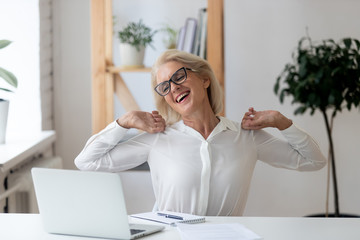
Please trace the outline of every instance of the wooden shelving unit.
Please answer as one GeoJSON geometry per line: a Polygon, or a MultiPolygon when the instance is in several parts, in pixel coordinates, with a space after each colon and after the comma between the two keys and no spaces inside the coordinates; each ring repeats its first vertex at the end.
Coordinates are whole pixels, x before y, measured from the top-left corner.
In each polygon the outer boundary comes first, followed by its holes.
{"type": "MultiPolygon", "coordinates": [[[[102,130],[108,124],[114,120],[114,108],[113,95],[115,92],[126,111],[140,109],[134,98],[123,80],[121,76],[121,72],[150,72],[151,68],[135,69],[125,69],[114,66],[112,59],[112,36],[113,32],[112,17],[112,0],[91,0],[91,26],[92,60],[92,130],[94,134],[102,130]]],[[[223,25],[223,0],[208,0],[208,4],[207,9],[208,13],[207,46],[207,58],[212,67],[224,91],[224,58],[223,25]]]]}
{"type": "Polygon", "coordinates": [[[115,73],[130,72],[151,72],[151,68],[148,67],[144,68],[124,68],[112,66],[109,66],[107,69],[108,72],[115,74],[115,73]]]}

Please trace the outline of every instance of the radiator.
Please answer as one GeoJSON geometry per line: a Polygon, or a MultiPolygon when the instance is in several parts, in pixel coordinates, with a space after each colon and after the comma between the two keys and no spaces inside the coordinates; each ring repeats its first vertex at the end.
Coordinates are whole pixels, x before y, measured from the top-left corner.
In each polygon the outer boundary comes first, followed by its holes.
{"type": "Polygon", "coordinates": [[[62,159],[59,157],[49,157],[45,158],[39,158],[32,161],[24,165],[20,168],[15,170],[8,175],[7,182],[7,189],[4,193],[0,194],[0,201],[6,199],[8,212],[11,213],[38,213],[38,209],[31,173],[31,168],[35,167],[52,168],[62,168],[62,159]]]}

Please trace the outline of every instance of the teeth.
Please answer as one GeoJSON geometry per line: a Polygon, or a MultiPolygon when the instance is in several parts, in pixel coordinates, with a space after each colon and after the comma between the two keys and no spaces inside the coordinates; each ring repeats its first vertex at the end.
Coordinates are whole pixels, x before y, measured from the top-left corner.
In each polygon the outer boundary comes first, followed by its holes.
{"type": "Polygon", "coordinates": [[[176,102],[179,103],[181,99],[189,94],[187,91],[186,93],[184,93],[177,97],[176,102]]]}

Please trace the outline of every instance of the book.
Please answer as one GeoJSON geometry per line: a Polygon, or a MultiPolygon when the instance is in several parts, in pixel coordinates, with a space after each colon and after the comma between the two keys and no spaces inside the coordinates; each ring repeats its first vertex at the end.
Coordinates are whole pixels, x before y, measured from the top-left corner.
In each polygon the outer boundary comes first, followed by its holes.
{"type": "Polygon", "coordinates": [[[203,58],[206,59],[207,57],[206,50],[207,46],[207,16],[208,18],[207,10],[205,9],[203,9],[202,13],[201,11],[202,17],[202,23],[201,28],[199,50],[198,55],[203,58]]]}
{"type": "Polygon", "coordinates": [[[207,20],[203,18],[206,13],[207,9],[205,8],[200,8],[198,12],[198,19],[197,23],[198,23],[196,31],[196,33],[193,50],[192,53],[199,56],[200,48],[200,44],[203,32],[204,25],[206,28],[206,24],[207,23],[203,22],[207,20]]]}
{"type": "Polygon", "coordinates": [[[185,26],[181,27],[178,34],[177,43],[177,49],[179,50],[183,50],[185,35],[185,27],[183,27],[185,26]]]}
{"type": "Polygon", "coordinates": [[[153,212],[148,212],[129,215],[132,217],[147,220],[176,226],[177,223],[186,223],[190,224],[199,223],[205,222],[205,217],[191,214],[182,213],[167,211],[157,211],[153,212]]]}
{"type": "Polygon", "coordinates": [[[192,53],[194,45],[196,33],[197,23],[197,19],[193,18],[187,18],[185,24],[185,29],[184,44],[182,50],[187,52],[192,53]]]}

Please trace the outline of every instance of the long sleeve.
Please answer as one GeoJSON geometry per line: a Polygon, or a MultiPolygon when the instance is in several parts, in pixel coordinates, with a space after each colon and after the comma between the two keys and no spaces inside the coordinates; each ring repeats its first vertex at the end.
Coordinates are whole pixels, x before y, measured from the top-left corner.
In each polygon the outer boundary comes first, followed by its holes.
{"type": "Polygon", "coordinates": [[[276,167],[279,167],[301,171],[313,171],[318,170],[325,166],[327,161],[313,138],[294,124],[281,132],[287,141],[276,138],[264,131],[254,131],[253,136],[257,147],[258,159],[276,167]]]}
{"type": "Polygon", "coordinates": [[[258,160],[264,161],[272,166],[303,171],[310,171],[319,169],[325,165],[326,161],[315,141],[305,132],[294,125],[285,130],[281,131],[286,140],[281,140],[262,130],[253,131],[241,129],[241,124],[221,117],[220,122],[207,139],[193,129],[187,126],[181,121],[166,127],[165,132],[153,134],[142,133],[125,141],[127,130],[119,126],[115,121],[99,133],[91,137],[75,161],[78,168],[84,170],[110,171],[115,172],[129,169],[147,161],[150,167],[152,181],[158,209],[203,215],[226,215],[241,216],[244,210],[254,169],[258,160]]]}
{"type": "Polygon", "coordinates": [[[145,162],[147,158],[150,149],[149,145],[151,141],[147,135],[151,135],[144,133],[139,135],[131,139],[125,141],[128,130],[120,126],[114,121],[107,126],[107,127],[97,134],[93,135],[87,142],[84,148],[74,161],[76,166],[81,170],[104,171],[116,172],[126,170],[137,166],[145,162]],[[132,140],[136,138],[136,141],[132,140]]]}

